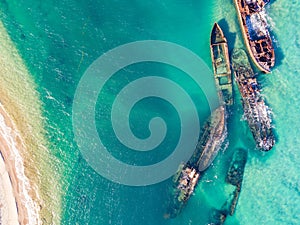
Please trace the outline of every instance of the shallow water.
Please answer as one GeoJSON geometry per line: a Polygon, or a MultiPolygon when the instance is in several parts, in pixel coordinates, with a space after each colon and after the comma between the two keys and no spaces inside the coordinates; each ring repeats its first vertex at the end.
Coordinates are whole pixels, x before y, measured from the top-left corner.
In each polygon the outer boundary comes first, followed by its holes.
{"type": "MultiPolygon", "coordinates": [[[[297,64],[300,45],[299,41],[300,33],[297,29],[299,2],[276,1],[268,7],[272,31],[276,34],[274,38],[278,45],[277,53],[279,60],[272,74],[259,76],[266,100],[273,110],[275,124],[278,140],[274,149],[268,153],[261,153],[257,151],[246,123],[242,119],[242,111],[236,86],[236,104],[231,110],[232,114],[228,123],[228,138],[223,149],[211,167],[204,175],[193,196],[182,214],[175,219],[169,220],[162,219],[166,206],[168,190],[171,184],[170,180],[155,185],[144,187],[128,187],[111,182],[98,175],[83,159],[75,142],[72,127],[72,104],[76,87],[85,70],[95,59],[105,52],[121,44],[137,40],[152,39],[174,42],[186,47],[197,54],[210,66],[209,37],[213,22],[218,21],[228,38],[230,50],[234,47],[243,47],[234,7],[230,0],[222,0],[185,3],[181,1],[153,1],[146,3],[142,1],[87,1],[83,3],[68,0],[54,4],[52,1],[18,1],[0,2],[1,10],[1,18],[27,65],[37,86],[38,92],[41,97],[43,112],[46,122],[47,137],[50,143],[50,152],[57,160],[56,166],[64,179],[61,183],[64,191],[58,194],[63,197],[61,224],[209,224],[209,214],[212,208],[221,208],[228,196],[229,188],[224,185],[224,178],[233,152],[236,147],[243,147],[249,150],[249,156],[245,171],[244,183],[235,216],[228,218],[226,224],[298,224],[300,220],[299,215],[299,169],[296,138],[299,131],[298,108],[297,104],[298,96],[297,87],[299,68],[297,64]]],[[[148,63],[141,65],[134,65],[120,72],[110,80],[103,94],[98,100],[97,126],[99,133],[105,131],[105,141],[112,154],[128,163],[134,160],[143,164],[151,163],[161,160],[169,154],[174,143],[171,138],[156,154],[140,155],[125,148],[115,139],[110,123],[104,123],[100,109],[105,112],[104,117],[109,118],[109,106],[116,93],[133,78],[156,74],[161,74],[181,84],[198,104],[198,110],[204,107],[203,97],[182,72],[166,66],[148,63]]],[[[149,135],[147,128],[149,119],[155,115],[162,116],[171,127],[169,135],[173,137],[178,136],[178,118],[174,109],[163,101],[149,99],[136,107],[132,115],[132,122],[135,126],[134,132],[143,137],[149,135]]],[[[205,112],[200,120],[205,120],[205,112]]]]}

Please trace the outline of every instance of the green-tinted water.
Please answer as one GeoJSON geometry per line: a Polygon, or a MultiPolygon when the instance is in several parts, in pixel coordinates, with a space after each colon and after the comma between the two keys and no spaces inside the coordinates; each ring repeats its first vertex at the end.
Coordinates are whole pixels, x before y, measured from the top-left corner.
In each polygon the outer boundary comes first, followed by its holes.
{"type": "MultiPolygon", "coordinates": [[[[51,144],[51,153],[61,162],[55,166],[62,171],[64,192],[60,193],[63,199],[61,224],[207,224],[209,213],[212,207],[220,208],[226,200],[228,191],[224,186],[224,177],[235,147],[243,147],[250,150],[249,160],[246,167],[244,184],[236,215],[228,220],[226,224],[299,224],[299,188],[299,154],[295,153],[298,145],[296,138],[299,132],[298,109],[295,104],[298,99],[297,88],[299,68],[297,64],[298,56],[295,49],[300,48],[299,39],[300,33],[295,33],[299,2],[275,1],[269,9],[270,15],[273,19],[272,28],[283,51],[282,59],[271,75],[264,76],[260,79],[267,99],[273,109],[275,122],[279,140],[273,152],[266,154],[256,152],[254,143],[245,122],[241,123],[242,111],[237,94],[236,103],[229,121],[229,136],[226,142],[229,147],[218,156],[213,165],[202,178],[201,182],[183,213],[175,220],[164,220],[163,215],[166,208],[167,195],[171,180],[147,187],[129,187],[113,183],[103,178],[91,169],[81,155],[75,143],[72,128],[72,102],[76,87],[82,75],[89,65],[102,54],[111,49],[127,42],[149,39],[155,39],[173,42],[186,47],[197,54],[210,66],[209,37],[213,22],[219,21],[229,41],[229,47],[242,45],[234,8],[231,2],[226,0],[185,2],[181,1],[87,1],[83,2],[64,0],[59,2],[47,1],[1,1],[1,18],[25,61],[37,85],[43,104],[43,111],[46,121],[47,137],[51,144]],[[288,24],[281,19],[287,17],[289,10],[293,10],[293,21],[288,24]]],[[[200,109],[204,107],[201,95],[190,80],[181,72],[165,66],[145,64],[132,66],[116,75],[110,82],[113,86],[108,86],[98,101],[98,109],[108,106],[115,93],[134,76],[138,77],[155,73],[171,78],[180,83],[193,97],[200,109]]],[[[164,102],[149,99],[143,104],[137,105],[131,116],[136,128],[132,130],[142,137],[149,135],[147,129],[143,130],[148,123],[150,117],[157,115],[162,116],[171,127],[170,136],[178,137],[178,118],[174,108],[164,102]],[[142,114],[142,120],[138,117],[142,114]]],[[[112,148],[111,153],[128,163],[133,159],[146,164],[156,162],[167,156],[172,149],[172,140],[164,144],[170,147],[144,157],[123,149],[113,136],[108,124],[101,121],[100,113],[96,113],[99,134],[103,128],[108,129],[106,143],[112,148]],[[127,152],[120,155],[120,150],[127,152]]],[[[205,112],[200,119],[204,120],[206,116],[205,112]]]]}

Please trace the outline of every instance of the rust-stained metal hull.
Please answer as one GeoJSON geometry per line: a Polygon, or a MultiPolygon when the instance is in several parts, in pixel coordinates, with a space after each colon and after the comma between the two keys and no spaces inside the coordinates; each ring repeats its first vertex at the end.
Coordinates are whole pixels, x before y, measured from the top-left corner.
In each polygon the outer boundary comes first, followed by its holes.
{"type": "Polygon", "coordinates": [[[197,146],[193,155],[188,162],[180,165],[178,170],[173,178],[172,197],[168,211],[168,213],[164,215],[167,218],[171,217],[172,218],[177,216],[182,210],[187,203],[195,188],[200,178],[201,173],[207,169],[211,164],[219,151],[224,140],[226,136],[226,127],[225,123],[226,119],[225,112],[225,106],[221,106],[216,109],[206,123],[203,129],[200,137],[197,146]]]}
{"type": "Polygon", "coordinates": [[[234,0],[235,5],[237,12],[239,21],[245,44],[252,60],[258,69],[265,73],[270,73],[275,64],[275,56],[273,44],[268,29],[268,25],[264,15],[264,5],[270,1],[257,0],[250,4],[248,0],[234,0]]]}
{"type": "Polygon", "coordinates": [[[272,128],[271,122],[272,122],[269,108],[266,105],[264,99],[260,93],[260,89],[249,62],[246,53],[241,49],[235,49],[232,54],[232,64],[236,81],[240,92],[242,97],[242,101],[244,110],[244,113],[258,148],[264,151],[268,151],[272,149],[272,148],[275,143],[275,139],[272,128]]]}
{"type": "Polygon", "coordinates": [[[209,167],[218,153],[227,135],[226,122],[226,106],[233,105],[232,84],[231,71],[230,67],[227,43],[227,41],[220,27],[216,24],[215,24],[212,31],[211,40],[211,52],[212,56],[215,80],[219,96],[220,106],[213,112],[205,124],[201,132],[195,151],[189,161],[180,165],[176,174],[174,175],[173,180],[172,194],[168,211],[165,215],[165,218],[176,217],[183,209],[193,192],[200,178],[201,173],[209,167]]]}
{"type": "Polygon", "coordinates": [[[173,178],[173,184],[170,202],[169,205],[168,211],[165,215],[165,218],[174,218],[180,213],[187,203],[192,194],[193,193],[196,186],[200,177],[200,173],[198,172],[196,168],[187,163],[187,164],[182,163],[173,178]]]}
{"type": "Polygon", "coordinates": [[[214,74],[215,81],[218,92],[219,97],[221,104],[225,103],[227,105],[233,105],[232,77],[230,66],[228,48],[227,41],[220,26],[216,23],[215,23],[211,33],[210,44],[212,62],[214,74]]]}
{"type": "Polygon", "coordinates": [[[215,158],[219,151],[225,139],[227,134],[226,125],[226,117],[225,110],[226,110],[224,106],[221,106],[213,112],[210,119],[207,123],[204,131],[201,138],[200,138],[197,146],[195,152],[197,155],[194,157],[197,159],[196,164],[198,171],[203,171],[207,169],[211,164],[215,158]]]}

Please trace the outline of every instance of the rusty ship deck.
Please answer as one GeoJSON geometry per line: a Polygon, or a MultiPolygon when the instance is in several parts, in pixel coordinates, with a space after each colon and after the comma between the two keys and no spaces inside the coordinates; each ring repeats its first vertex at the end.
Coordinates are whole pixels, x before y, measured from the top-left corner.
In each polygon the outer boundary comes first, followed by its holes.
{"type": "Polygon", "coordinates": [[[193,155],[187,163],[182,163],[173,178],[172,197],[171,195],[170,206],[165,216],[167,218],[171,217],[172,218],[176,217],[182,210],[187,203],[193,192],[198,182],[203,171],[204,171],[210,166],[220,149],[222,144],[225,139],[227,134],[226,129],[226,124],[225,107],[221,106],[215,110],[207,121],[201,132],[199,140],[193,155]]]}
{"type": "Polygon", "coordinates": [[[275,55],[272,40],[269,33],[268,26],[264,13],[264,7],[270,0],[234,0],[236,8],[241,29],[246,46],[252,60],[258,69],[265,73],[270,73],[272,68],[275,64],[275,55]]]}
{"type": "Polygon", "coordinates": [[[233,104],[232,85],[231,71],[230,66],[227,43],[226,39],[220,27],[216,24],[215,24],[212,31],[211,40],[211,49],[213,65],[215,73],[214,74],[219,97],[220,105],[211,115],[206,122],[201,132],[198,143],[192,156],[188,162],[180,165],[178,171],[173,177],[172,198],[168,213],[165,214],[165,218],[176,217],[182,210],[187,203],[193,192],[202,174],[211,164],[217,155],[227,135],[226,120],[227,115],[226,110],[228,109],[225,107],[233,104]]]}
{"type": "Polygon", "coordinates": [[[235,78],[240,92],[242,97],[242,101],[245,115],[246,118],[258,148],[264,151],[268,151],[272,149],[273,145],[275,144],[275,140],[272,129],[271,121],[271,116],[270,111],[263,98],[260,92],[260,89],[249,62],[245,51],[241,49],[234,49],[232,56],[232,65],[234,72],[235,78]]]}
{"type": "Polygon", "coordinates": [[[210,43],[211,55],[213,67],[215,81],[219,96],[219,99],[222,101],[221,104],[225,103],[227,105],[233,105],[232,88],[232,78],[229,57],[227,41],[226,37],[224,35],[222,30],[219,25],[215,23],[212,30],[211,34],[210,43]]]}

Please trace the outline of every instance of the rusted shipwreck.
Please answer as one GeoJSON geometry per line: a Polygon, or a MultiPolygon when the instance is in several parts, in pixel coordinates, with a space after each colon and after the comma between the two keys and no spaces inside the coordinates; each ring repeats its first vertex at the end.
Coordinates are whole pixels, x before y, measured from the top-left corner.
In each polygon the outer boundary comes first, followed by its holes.
{"type": "Polygon", "coordinates": [[[252,60],[259,70],[265,73],[269,73],[274,66],[275,62],[275,56],[274,49],[271,37],[268,28],[268,24],[265,15],[264,6],[271,1],[269,0],[234,0],[241,29],[243,36],[244,41],[248,50],[250,56],[252,60]]]}
{"type": "Polygon", "coordinates": [[[232,105],[233,103],[232,79],[228,49],[227,40],[223,33],[223,32],[219,25],[215,22],[211,33],[210,44],[212,63],[214,74],[215,81],[219,96],[219,99],[225,103],[227,105],[232,105]]]}
{"type": "Polygon", "coordinates": [[[227,42],[220,27],[216,24],[215,24],[212,31],[211,40],[211,49],[214,72],[214,76],[219,97],[220,105],[211,115],[205,124],[201,132],[198,143],[192,156],[187,163],[182,163],[173,178],[173,184],[170,203],[168,209],[168,211],[165,215],[166,218],[175,217],[179,214],[187,203],[193,192],[202,174],[211,164],[217,155],[227,135],[226,121],[227,113],[226,114],[227,107],[233,104],[231,71],[230,67],[227,42]]]}
{"type": "Polygon", "coordinates": [[[259,86],[255,77],[255,75],[251,67],[246,54],[244,50],[240,49],[234,49],[231,57],[232,65],[234,71],[234,75],[242,98],[242,102],[244,110],[244,114],[252,133],[255,140],[258,148],[264,151],[268,151],[272,149],[273,145],[275,144],[275,140],[271,123],[271,111],[265,103],[264,99],[261,94],[259,86]]]}
{"type": "Polygon", "coordinates": [[[244,173],[245,168],[247,161],[248,155],[248,151],[242,148],[237,148],[234,153],[227,173],[226,180],[227,185],[230,185],[233,189],[232,193],[229,196],[227,200],[223,205],[221,209],[212,209],[210,217],[211,217],[210,222],[209,224],[216,225],[220,225],[224,224],[227,217],[233,215],[237,206],[238,200],[241,192],[244,173]]]}
{"type": "Polygon", "coordinates": [[[214,111],[202,130],[199,140],[193,155],[187,163],[182,163],[173,178],[173,184],[170,203],[168,209],[168,213],[164,216],[168,218],[170,217],[173,218],[177,216],[182,210],[187,203],[189,199],[193,193],[203,171],[204,171],[210,166],[217,154],[227,134],[226,130],[225,117],[225,113],[224,106],[220,106],[219,108],[214,111]]]}

